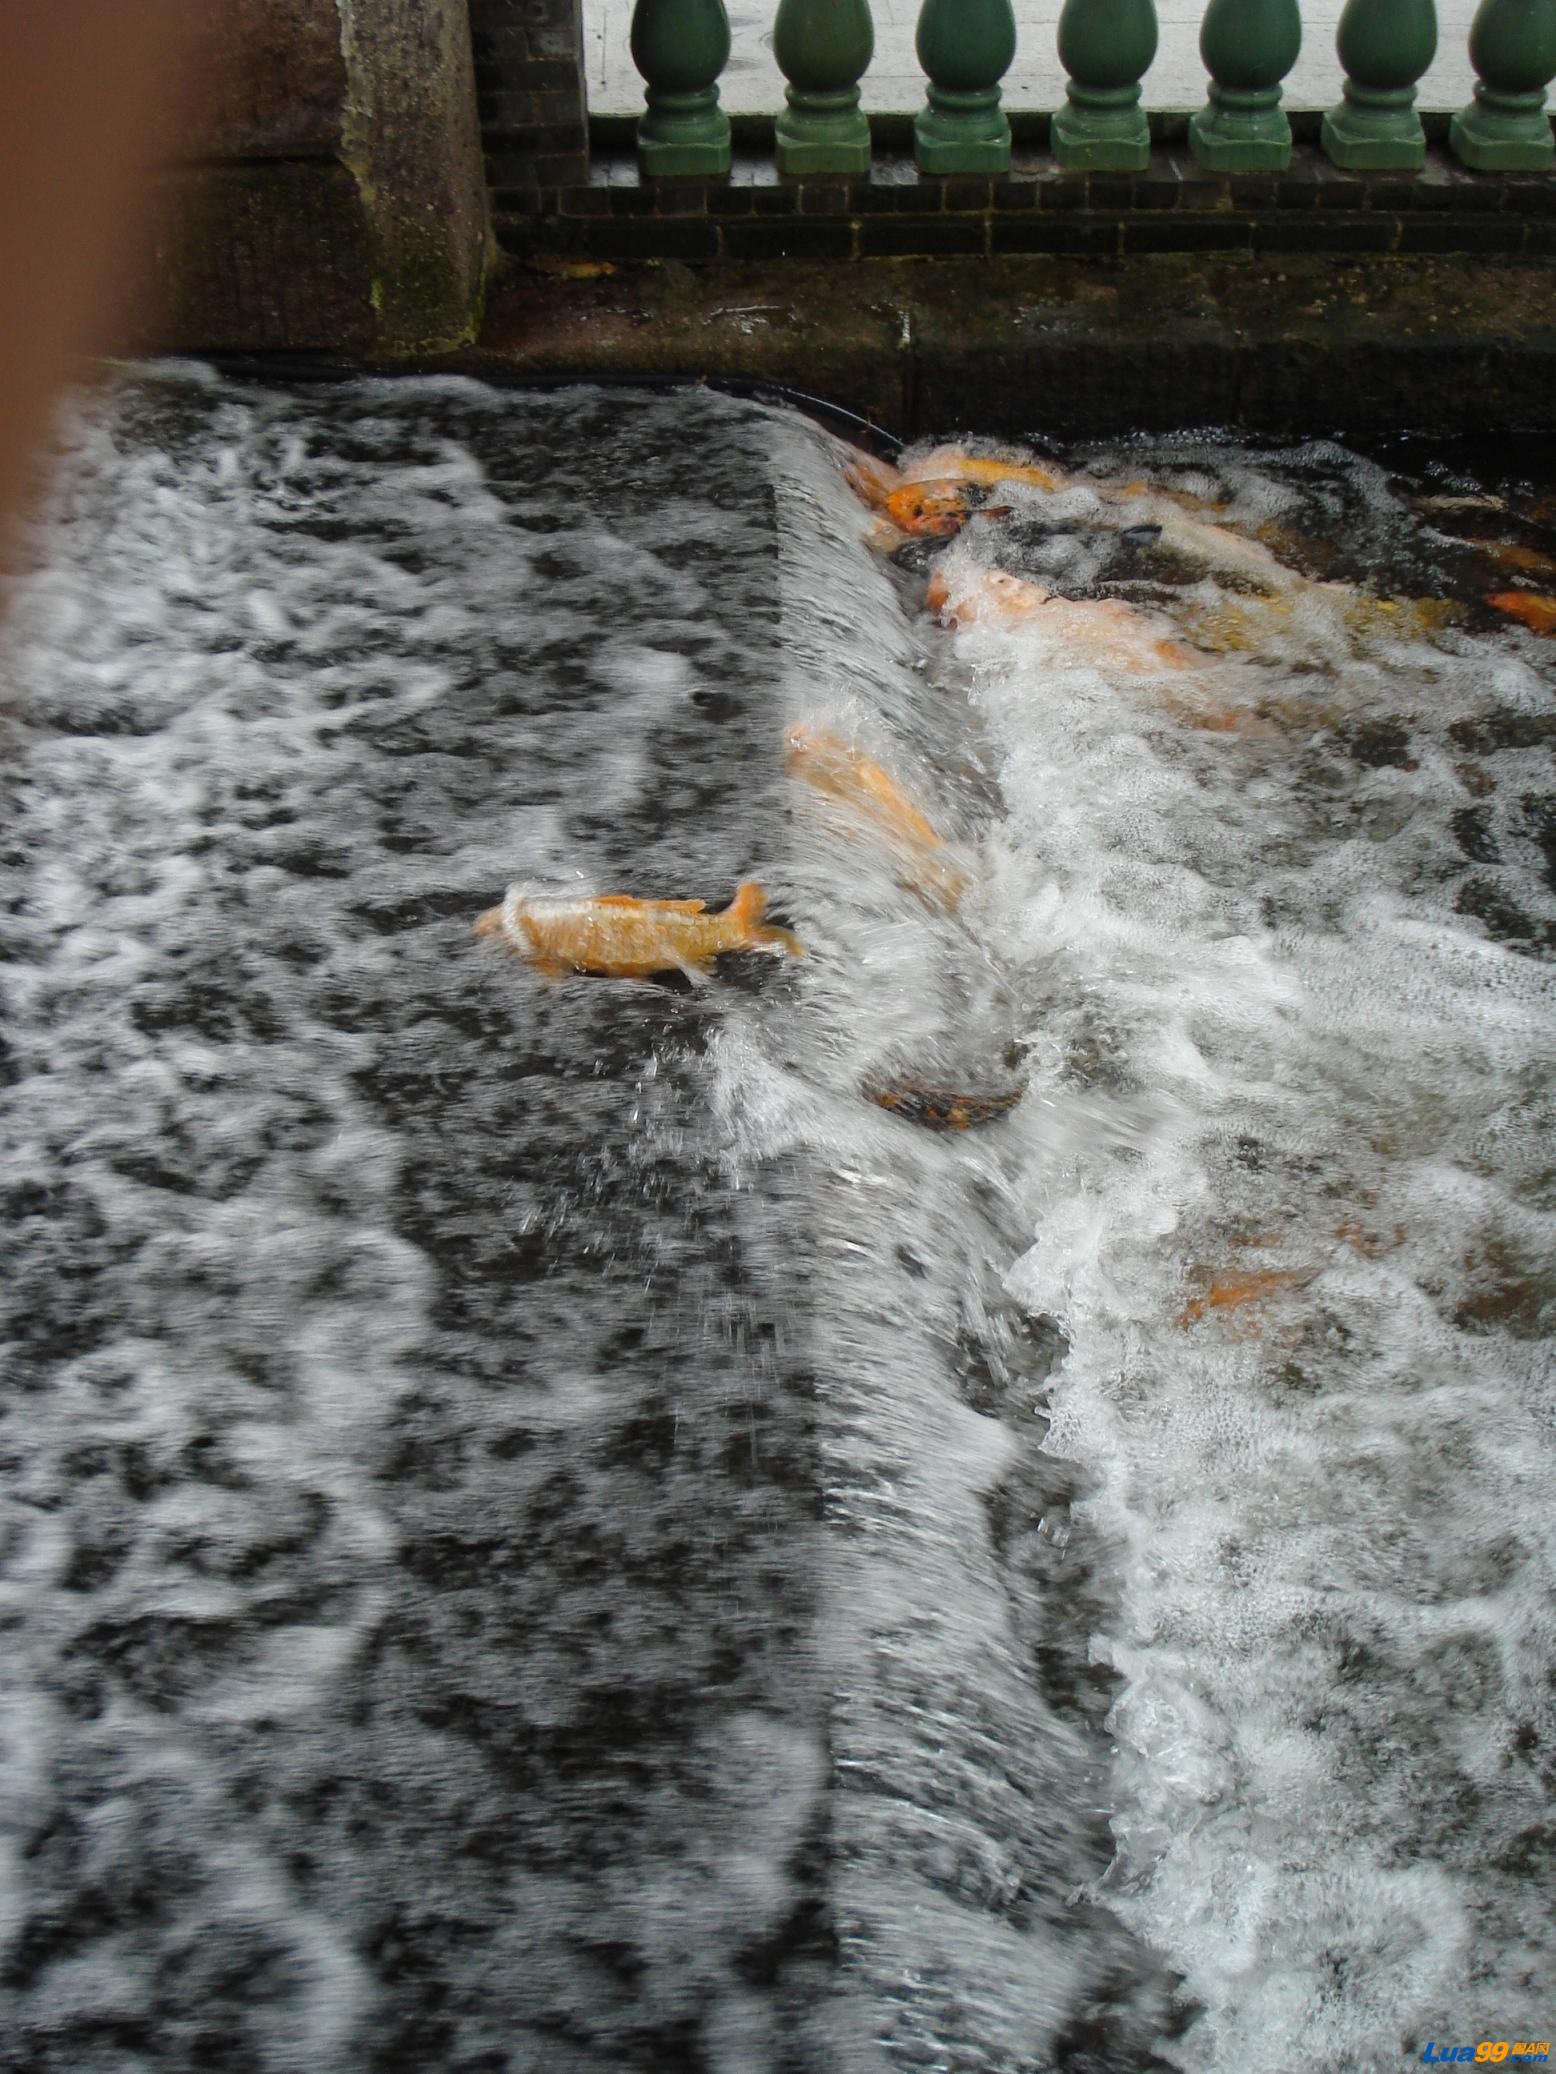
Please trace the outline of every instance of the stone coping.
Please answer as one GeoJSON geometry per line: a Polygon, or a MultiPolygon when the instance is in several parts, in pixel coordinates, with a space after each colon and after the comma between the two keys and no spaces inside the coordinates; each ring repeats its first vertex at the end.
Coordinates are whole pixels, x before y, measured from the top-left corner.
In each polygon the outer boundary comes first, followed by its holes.
{"type": "Polygon", "coordinates": [[[1298,143],[1285,174],[1215,176],[1180,149],[1158,146],[1143,174],[1064,172],[1044,152],[1018,151],[1008,177],[921,177],[910,157],[879,156],[867,177],[780,180],[765,154],[742,151],[726,179],[676,182],[644,181],[631,155],[596,153],[583,178],[559,186],[506,185],[500,160],[489,160],[495,230],[504,248],[521,259],[546,254],[605,261],[841,260],[1037,252],[1113,258],[1135,253],[1194,252],[1556,255],[1556,177],[1470,173],[1435,144],[1420,175],[1343,173],[1310,143],[1298,143]]]}

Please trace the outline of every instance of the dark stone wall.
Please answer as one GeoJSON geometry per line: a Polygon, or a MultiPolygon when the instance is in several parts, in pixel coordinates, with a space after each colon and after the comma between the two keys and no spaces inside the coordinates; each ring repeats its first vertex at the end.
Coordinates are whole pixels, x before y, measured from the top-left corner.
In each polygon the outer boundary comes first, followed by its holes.
{"type": "Polygon", "coordinates": [[[1216,178],[1194,164],[1179,125],[1157,118],[1151,165],[1140,175],[1063,173],[1053,161],[1042,116],[1020,116],[1014,165],[1002,178],[921,179],[906,122],[876,121],[876,163],[860,178],[781,181],[772,164],[771,125],[739,121],[734,169],[722,179],[654,184],[639,175],[630,120],[588,120],[581,0],[181,0],[200,59],[199,93],[167,127],[163,211],[124,343],[153,348],[311,352],[534,375],[668,375],[798,383],[903,429],[958,422],[970,383],[986,419],[1113,427],[1224,418],[1279,430],[1358,421],[1383,427],[1556,424],[1556,177],[1470,174],[1448,156],[1439,129],[1421,176],[1344,174],[1317,151],[1314,118],[1300,116],[1293,165],[1280,176],[1216,178]],[[505,268],[481,320],[493,231],[505,268]]]}
{"type": "Polygon", "coordinates": [[[330,157],[339,148],[348,83],[338,14],[332,0],[321,6],[317,0],[179,0],[191,78],[199,84],[178,113],[178,132],[163,139],[163,155],[172,160],[330,157]]]}
{"type": "Polygon", "coordinates": [[[448,362],[472,373],[573,380],[694,379],[799,390],[904,436],[980,433],[1062,438],[1211,425],[1304,436],[1331,432],[1363,445],[1394,432],[1482,436],[1520,430],[1556,431],[1556,268],[1541,258],[1291,252],[1268,258],[1246,251],[1097,256],[1038,253],[928,259],[725,261],[715,266],[558,261],[513,270],[496,291],[480,341],[448,362]]]}
{"type": "Polygon", "coordinates": [[[137,349],[323,351],[388,357],[449,347],[474,334],[483,304],[491,237],[466,0],[184,0],[190,89],[162,135],[153,224],[118,331],[123,344],[137,349]]]}
{"type": "Polygon", "coordinates": [[[164,178],[152,238],[137,287],[138,305],[127,314],[121,331],[141,350],[373,354],[380,342],[380,323],[372,302],[376,253],[356,178],[338,161],[281,160],[220,165],[164,178]]]}

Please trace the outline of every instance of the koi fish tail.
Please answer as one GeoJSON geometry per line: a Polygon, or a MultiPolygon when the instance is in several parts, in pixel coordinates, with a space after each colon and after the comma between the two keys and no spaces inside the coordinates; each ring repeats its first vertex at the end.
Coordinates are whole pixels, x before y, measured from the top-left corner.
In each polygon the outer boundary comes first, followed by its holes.
{"type": "Polygon", "coordinates": [[[500,905],[487,910],[480,914],[473,925],[474,934],[478,937],[484,937],[501,932],[503,913],[500,905]]]}
{"type": "Polygon", "coordinates": [[[766,893],[759,882],[748,881],[739,886],[728,911],[730,918],[740,930],[744,939],[751,947],[785,951],[792,955],[804,956],[804,945],[788,930],[763,924],[766,907],[766,893]]]}
{"type": "Polygon", "coordinates": [[[799,938],[789,930],[774,926],[763,926],[753,930],[752,939],[754,946],[785,952],[796,957],[806,956],[805,947],[799,938]]]}

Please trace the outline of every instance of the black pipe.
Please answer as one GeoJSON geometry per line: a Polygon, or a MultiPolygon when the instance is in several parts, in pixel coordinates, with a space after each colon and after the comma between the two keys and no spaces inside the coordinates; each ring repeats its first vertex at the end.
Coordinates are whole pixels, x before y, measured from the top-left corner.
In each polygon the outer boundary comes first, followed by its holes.
{"type": "Polygon", "coordinates": [[[906,441],[843,407],[769,379],[755,377],[631,374],[508,374],[499,369],[474,372],[437,363],[411,361],[388,368],[370,366],[322,353],[234,354],[212,353],[177,356],[201,361],[237,381],[338,382],[359,378],[454,375],[497,387],[551,389],[586,386],[644,389],[655,393],[694,387],[708,388],[749,400],[792,407],[829,430],[843,428],[842,437],[892,457],[902,451],[906,441]]]}

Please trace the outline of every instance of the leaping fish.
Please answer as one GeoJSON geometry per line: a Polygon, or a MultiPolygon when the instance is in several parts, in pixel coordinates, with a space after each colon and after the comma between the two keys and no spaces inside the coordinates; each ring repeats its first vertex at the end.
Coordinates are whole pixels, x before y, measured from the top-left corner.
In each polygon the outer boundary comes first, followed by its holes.
{"type": "Polygon", "coordinates": [[[726,910],[709,914],[702,900],[647,900],[624,894],[563,898],[528,898],[519,887],[510,888],[503,903],[482,913],[474,925],[477,936],[495,935],[510,949],[527,958],[545,978],[558,978],[572,971],[635,978],[676,970],[697,981],[710,976],[715,959],[728,952],[752,949],[803,957],[805,948],[789,930],[763,925],[767,897],[759,882],[743,882],[726,910]]]}
{"type": "Polygon", "coordinates": [[[827,730],[807,720],[790,727],[786,757],[790,771],[870,825],[878,839],[897,856],[914,888],[936,905],[954,909],[966,889],[967,878],[944,839],[908,793],[886,769],[827,730]]]}
{"type": "Polygon", "coordinates": [[[1025,484],[1050,492],[1062,489],[1073,479],[1054,466],[1038,462],[973,456],[954,446],[942,446],[898,472],[903,484],[934,479],[967,483],[987,487],[1009,482],[1025,484]]]}
{"type": "Polygon", "coordinates": [[[1211,1275],[1200,1293],[1190,1298],[1177,1317],[1179,1328],[1186,1329],[1213,1312],[1245,1311],[1284,1291],[1305,1286],[1319,1272],[1315,1267],[1298,1270],[1221,1270],[1211,1275]]]}

